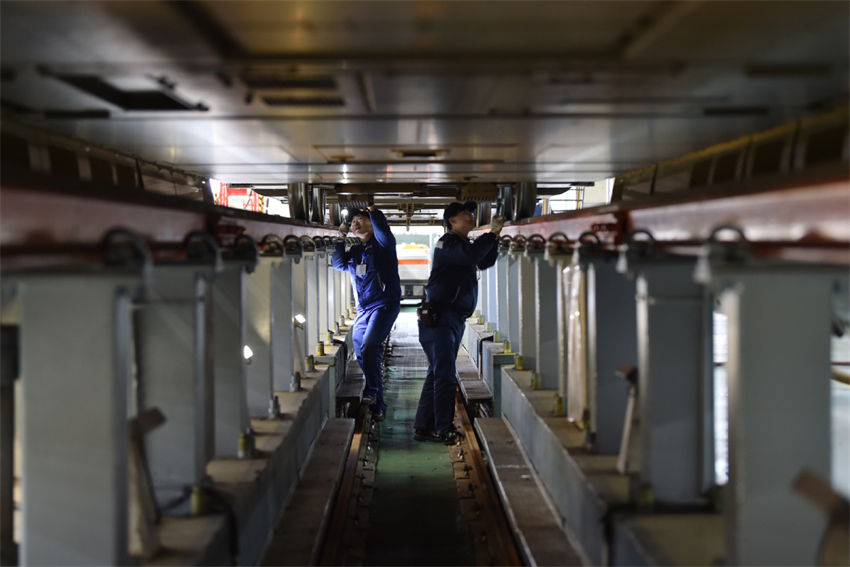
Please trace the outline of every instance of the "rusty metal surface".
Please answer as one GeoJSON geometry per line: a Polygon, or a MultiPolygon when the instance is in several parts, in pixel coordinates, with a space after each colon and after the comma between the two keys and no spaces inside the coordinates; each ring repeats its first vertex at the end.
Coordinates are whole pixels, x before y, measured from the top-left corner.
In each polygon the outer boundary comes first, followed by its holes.
{"type": "Polygon", "coordinates": [[[335,235],[337,230],[287,219],[229,209],[194,201],[151,194],[106,198],[97,194],[82,192],[58,192],[28,185],[4,182],[0,191],[0,252],[4,269],[16,269],[95,261],[99,257],[101,240],[110,229],[121,227],[137,233],[148,242],[154,252],[171,255],[191,231],[205,231],[217,237],[220,243],[230,241],[239,234],[245,234],[259,241],[269,233],[284,237],[288,235],[335,235]]]}
{"type": "MultiPolygon", "coordinates": [[[[504,227],[502,234],[512,237],[538,234],[548,239],[556,233],[563,233],[571,242],[587,231],[595,233],[604,245],[621,244],[630,232],[640,229],[649,231],[660,244],[670,246],[678,245],[675,251],[682,254],[695,254],[714,229],[720,226],[734,226],[740,228],[747,240],[755,245],[751,248],[756,255],[790,260],[850,264],[850,181],[846,178],[745,194],[712,198],[704,196],[674,203],[631,205],[621,204],[547,217],[539,217],[504,227]]],[[[483,234],[484,230],[478,230],[473,235],[483,234]]]]}

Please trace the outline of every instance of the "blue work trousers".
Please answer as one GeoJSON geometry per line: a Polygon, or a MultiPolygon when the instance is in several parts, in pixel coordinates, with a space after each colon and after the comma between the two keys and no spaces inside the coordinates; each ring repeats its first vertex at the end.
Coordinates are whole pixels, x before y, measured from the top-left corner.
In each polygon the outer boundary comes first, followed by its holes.
{"type": "Polygon", "coordinates": [[[383,411],[387,407],[384,402],[382,372],[383,344],[390,332],[400,310],[400,305],[398,303],[391,305],[379,305],[359,310],[353,324],[352,340],[358,362],[364,374],[365,382],[364,395],[375,395],[376,403],[370,408],[374,411],[383,411]]]}
{"type": "Polygon", "coordinates": [[[419,341],[425,352],[429,362],[428,371],[420,398],[414,423],[416,429],[424,431],[432,431],[442,435],[453,427],[457,381],[456,376],[456,358],[461,341],[466,317],[456,311],[447,309],[438,315],[438,326],[430,328],[419,325],[419,341]]]}

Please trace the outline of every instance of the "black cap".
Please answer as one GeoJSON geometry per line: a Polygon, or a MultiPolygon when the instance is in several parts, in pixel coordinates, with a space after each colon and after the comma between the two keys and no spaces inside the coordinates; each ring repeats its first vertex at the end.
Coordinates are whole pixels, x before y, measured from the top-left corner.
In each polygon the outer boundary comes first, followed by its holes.
{"type": "Polygon", "coordinates": [[[360,215],[358,216],[363,216],[369,219],[371,218],[368,211],[359,209],[349,209],[345,221],[348,224],[350,224],[354,217],[360,215]]]}
{"type": "Polygon", "coordinates": [[[451,227],[449,219],[455,216],[465,210],[474,213],[477,209],[477,203],[473,201],[468,201],[464,203],[454,202],[449,204],[445,209],[443,215],[444,223],[446,227],[451,227]]]}

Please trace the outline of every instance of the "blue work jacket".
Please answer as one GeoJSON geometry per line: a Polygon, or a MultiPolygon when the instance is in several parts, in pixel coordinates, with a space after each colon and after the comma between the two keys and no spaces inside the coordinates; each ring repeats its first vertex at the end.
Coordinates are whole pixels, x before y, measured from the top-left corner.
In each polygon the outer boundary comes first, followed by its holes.
{"type": "Polygon", "coordinates": [[[369,211],[373,229],[373,236],[368,242],[355,244],[347,252],[343,241],[337,242],[332,258],[332,267],[338,270],[349,272],[354,280],[359,306],[364,309],[380,305],[399,304],[401,294],[395,238],[391,231],[385,216],[380,210],[369,211]],[[365,269],[361,268],[358,275],[358,265],[365,265],[365,269]]]}
{"type": "Polygon", "coordinates": [[[426,294],[429,301],[437,305],[438,309],[448,307],[467,317],[474,311],[477,302],[478,290],[476,269],[486,269],[494,264],[498,256],[498,235],[491,233],[485,233],[472,242],[450,230],[440,238],[435,246],[430,276],[426,286],[426,294]]]}

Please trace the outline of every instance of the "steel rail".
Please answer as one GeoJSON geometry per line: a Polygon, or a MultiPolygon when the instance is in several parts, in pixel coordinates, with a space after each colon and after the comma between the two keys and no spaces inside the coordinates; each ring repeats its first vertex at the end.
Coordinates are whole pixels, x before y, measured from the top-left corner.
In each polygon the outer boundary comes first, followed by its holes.
{"type": "MultiPolygon", "coordinates": [[[[456,396],[456,414],[461,423],[461,427],[464,435],[459,446],[464,455],[469,457],[464,460],[470,465],[469,475],[470,481],[476,486],[475,497],[480,507],[482,523],[486,534],[488,547],[495,557],[487,558],[476,557],[476,563],[480,565],[507,565],[514,566],[524,564],[516,545],[513,533],[506,519],[504,511],[489,470],[483,458],[473,425],[463,402],[462,395],[458,389],[456,396]]],[[[456,450],[458,446],[452,446],[449,450],[456,450]]]]}
{"type": "Polygon", "coordinates": [[[367,411],[365,406],[361,406],[355,422],[355,428],[338,490],[331,514],[331,518],[321,546],[321,552],[318,565],[340,565],[344,556],[342,548],[345,544],[344,535],[355,482],[358,462],[361,457],[363,434],[364,423],[367,418],[367,411]]]}

